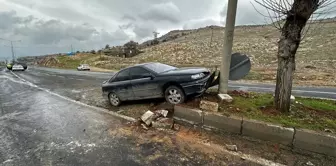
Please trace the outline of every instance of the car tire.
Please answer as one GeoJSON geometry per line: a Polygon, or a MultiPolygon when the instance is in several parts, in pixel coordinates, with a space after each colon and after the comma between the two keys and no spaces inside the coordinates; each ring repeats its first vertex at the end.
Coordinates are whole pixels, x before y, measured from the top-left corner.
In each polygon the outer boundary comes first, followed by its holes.
{"type": "Polygon", "coordinates": [[[112,106],[117,107],[121,104],[121,101],[119,97],[114,93],[110,93],[108,96],[109,101],[112,106]]]}
{"type": "Polygon", "coordinates": [[[176,86],[169,86],[165,91],[165,97],[166,101],[174,105],[183,103],[184,102],[186,97],[184,91],[180,88],[176,86]]]}

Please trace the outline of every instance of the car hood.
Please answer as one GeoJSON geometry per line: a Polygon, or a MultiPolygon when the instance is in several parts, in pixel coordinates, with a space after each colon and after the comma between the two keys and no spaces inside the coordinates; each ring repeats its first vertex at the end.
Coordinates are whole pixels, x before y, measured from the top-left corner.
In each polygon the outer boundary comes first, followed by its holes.
{"type": "Polygon", "coordinates": [[[177,68],[177,69],[162,73],[159,75],[189,75],[196,74],[204,72],[208,72],[210,71],[206,68],[196,67],[187,67],[183,68],[177,68]]]}

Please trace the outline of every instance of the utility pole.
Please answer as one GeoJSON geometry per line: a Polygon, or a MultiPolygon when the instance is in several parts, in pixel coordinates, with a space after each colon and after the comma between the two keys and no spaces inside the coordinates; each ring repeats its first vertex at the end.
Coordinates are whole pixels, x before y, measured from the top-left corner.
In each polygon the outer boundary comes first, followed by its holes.
{"type": "Polygon", "coordinates": [[[15,61],[14,50],[13,45],[13,41],[9,41],[11,42],[11,50],[12,54],[13,64],[15,61]]]}
{"type": "Polygon", "coordinates": [[[73,53],[73,48],[71,43],[71,53],[73,53]]]}
{"type": "Polygon", "coordinates": [[[211,32],[210,45],[210,49],[212,47],[213,35],[213,27],[211,25],[211,32]]]}
{"type": "Polygon", "coordinates": [[[220,71],[220,73],[219,94],[227,94],[228,90],[228,83],[230,70],[231,54],[232,54],[233,40],[235,24],[236,15],[237,5],[238,0],[228,0],[228,4],[225,29],[224,44],[224,52],[222,56],[222,61],[220,71]]]}
{"type": "Polygon", "coordinates": [[[0,40],[10,41],[9,42],[11,43],[11,47],[12,59],[13,64],[15,61],[15,56],[14,51],[13,42],[21,42],[21,40],[15,40],[17,41],[5,39],[4,38],[0,38],[0,40]]]}

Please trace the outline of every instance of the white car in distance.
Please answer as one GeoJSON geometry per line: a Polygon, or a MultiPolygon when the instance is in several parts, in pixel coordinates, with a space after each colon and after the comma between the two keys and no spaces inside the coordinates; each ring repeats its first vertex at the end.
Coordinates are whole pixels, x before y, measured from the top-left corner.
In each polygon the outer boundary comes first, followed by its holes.
{"type": "Polygon", "coordinates": [[[14,64],[12,67],[12,71],[24,71],[25,70],[23,66],[19,64],[14,64]]]}
{"type": "Polygon", "coordinates": [[[90,68],[88,64],[82,64],[78,66],[77,69],[79,71],[90,71],[90,68]]]}

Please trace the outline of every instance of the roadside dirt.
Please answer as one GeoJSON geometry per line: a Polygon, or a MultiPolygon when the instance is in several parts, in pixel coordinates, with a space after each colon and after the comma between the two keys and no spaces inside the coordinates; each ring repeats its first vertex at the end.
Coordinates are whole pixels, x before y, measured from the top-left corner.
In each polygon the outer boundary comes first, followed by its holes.
{"type": "MultiPolygon", "coordinates": [[[[135,148],[135,150],[141,150],[141,146],[145,146],[150,142],[154,142],[178,149],[180,151],[184,152],[184,156],[180,156],[188,160],[192,159],[196,153],[198,160],[202,160],[211,161],[212,165],[231,165],[229,161],[246,161],[245,164],[250,165],[256,165],[251,163],[247,164],[247,161],[251,160],[263,165],[272,165],[263,160],[264,159],[277,163],[280,163],[286,165],[300,166],[306,165],[309,161],[315,165],[333,165],[336,159],[331,157],[327,157],[322,155],[310,153],[304,153],[300,151],[292,151],[291,148],[270,142],[251,139],[251,138],[234,135],[227,133],[215,133],[196,127],[183,127],[182,125],[178,131],[157,129],[151,128],[147,131],[140,126],[135,126],[131,124],[129,126],[120,128],[118,134],[122,133],[126,135],[137,134],[139,139],[135,148]],[[226,145],[237,145],[237,152],[226,149],[226,145]]],[[[157,151],[148,155],[148,160],[159,158],[162,153],[157,151]]],[[[109,133],[113,136],[116,132],[109,133]]],[[[193,163],[197,165],[202,163],[193,163]]]]}

